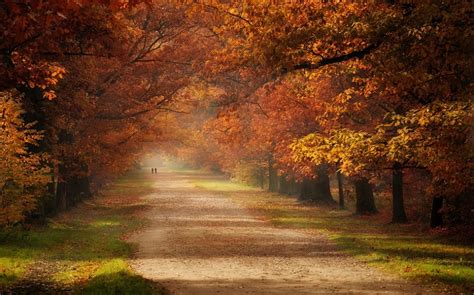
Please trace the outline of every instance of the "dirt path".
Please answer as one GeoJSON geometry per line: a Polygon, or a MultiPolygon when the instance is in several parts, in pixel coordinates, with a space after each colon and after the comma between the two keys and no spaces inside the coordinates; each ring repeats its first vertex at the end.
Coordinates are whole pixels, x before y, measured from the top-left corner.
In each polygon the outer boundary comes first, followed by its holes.
{"type": "Polygon", "coordinates": [[[134,269],[145,277],[160,282],[174,294],[310,294],[343,293],[367,294],[426,293],[420,287],[373,269],[343,254],[323,236],[315,236],[296,231],[276,228],[258,218],[224,194],[195,188],[191,181],[195,179],[213,176],[194,174],[179,174],[163,171],[156,176],[156,193],[148,196],[147,200],[153,207],[144,214],[151,220],[151,224],[144,230],[131,237],[131,241],[139,244],[136,258],[131,262],[134,269]]]}

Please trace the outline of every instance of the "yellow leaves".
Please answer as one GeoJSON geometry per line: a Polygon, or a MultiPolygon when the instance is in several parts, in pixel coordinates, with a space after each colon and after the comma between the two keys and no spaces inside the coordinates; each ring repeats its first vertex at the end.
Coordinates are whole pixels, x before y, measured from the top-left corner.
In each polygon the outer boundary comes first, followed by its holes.
{"type": "Polygon", "coordinates": [[[14,93],[8,92],[0,92],[0,159],[2,159],[2,165],[0,165],[0,194],[2,198],[2,202],[0,205],[0,226],[12,224],[22,220],[26,213],[34,209],[36,205],[36,201],[42,194],[46,184],[49,180],[49,169],[46,165],[47,161],[47,156],[43,154],[33,154],[28,151],[27,145],[36,145],[38,141],[42,138],[41,134],[33,128],[34,124],[25,124],[21,116],[22,112],[21,105],[18,103],[14,93]]]}
{"type": "Polygon", "coordinates": [[[293,153],[293,157],[295,161],[309,160],[316,165],[324,163],[334,164],[339,166],[341,171],[347,175],[351,175],[359,173],[367,168],[371,162],[377,159],[380,155],[379,151],[380,149],[376,142],[374,142],[368,134],[364,132],[359,132],[347,129],[340,129],[338,130],[333,130],[329,135],[325,135],[313,133],[295,141],[290,147],[293,153]]]}
{"type": "Polygon", "coordinates": [[[302,161],[307,159],[316,164],[320,164],[326,161],[326,158],[328,145],[327,139],[319,134],[313,133],[304,137],[293,142],[289,147],[293,154],[292,156],[295,161],[302,161]]]}
{"type": "Polygon", "coordinates": [[[472,157],[472,145],[466,137],[472,130],[473,115],[471,102],[436,102],[413,109],[402,115],[398,114],[391,114],[388,118],[387,123],[379,126],[375,136],[386,142],[383,154],[387,161],[409,163],[427,168],[432,175],[435,183],[444,183],[443,188],[460,191],[470,184],[470,178],[462,176],[466,171],[470,171],[469,162],[464,160],[472,157]]]}

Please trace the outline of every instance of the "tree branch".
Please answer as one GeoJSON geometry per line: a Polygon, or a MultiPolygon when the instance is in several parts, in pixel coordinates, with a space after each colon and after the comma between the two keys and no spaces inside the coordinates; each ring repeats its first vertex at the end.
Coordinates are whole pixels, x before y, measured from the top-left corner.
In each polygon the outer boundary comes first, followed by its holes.
{"type": "Polygon", "coordinates": [[[305,62],[301,63],[294,66],[290,69],[285,68],[282,70],[282,74],[285,74],[289,72],[305,69],[310,70],[314,70],[322,67],[327,65],[334,64],[346,61],[353,59],[361,59],[367,55],[371,53],[380,46],[382,42],[377,42],[366,47],[360,50],[353,51],[349,53],[333,57],[321,59],[318,63],[305,62]]]}

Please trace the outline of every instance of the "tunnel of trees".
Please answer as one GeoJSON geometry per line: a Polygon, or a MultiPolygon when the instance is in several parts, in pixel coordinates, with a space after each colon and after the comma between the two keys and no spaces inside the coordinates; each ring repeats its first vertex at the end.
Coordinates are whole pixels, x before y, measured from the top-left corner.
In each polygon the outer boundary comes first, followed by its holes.
{"type": "Polygon", "coordinates": [[[473,14],[471,1],[385,1],[353,2],[299,1],[270,6],[266,1],[199,1],[121,0],[73,1],[9,0],[0,2],[0,160],[0,225],[6,227],[66,210],[92,195],[102,186],[136,165],[141,156],[157,149],[200,167],[207,167],[276,192],[298,196],[301,200],[325,204],[354,199],[356,214],[377,214],[377,198],[390,199],[393,223],[402,223],[417,219],[436,227],[470,223],[472,218],[473,166],[473,14]],[[331,190],[332,184],[339,189],[338,198],[331,190]]]}

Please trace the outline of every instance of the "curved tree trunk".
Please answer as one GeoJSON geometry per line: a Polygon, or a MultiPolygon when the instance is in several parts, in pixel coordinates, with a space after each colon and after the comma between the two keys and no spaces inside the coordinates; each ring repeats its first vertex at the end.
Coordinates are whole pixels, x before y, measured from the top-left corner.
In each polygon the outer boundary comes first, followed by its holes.
{"type": "Polygon", "coordinates": [[[392,201],[393,205],[392,208],[392,223],[406,223],[408,220],[405,211],[404,205],[403,186],[403,171],[401,163],[396,163],[393,165],[392,176],[392,201]]]}
{"type": "Polygon", "coordinates": [[[367,178],[362,178],[355,181],[356,199],[356,213],[358,214],[365,215],[377,213],[377,209],[376,209],[374,197],[372,188],[367,178]]]}

